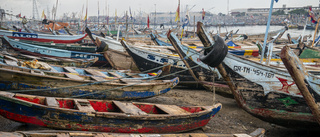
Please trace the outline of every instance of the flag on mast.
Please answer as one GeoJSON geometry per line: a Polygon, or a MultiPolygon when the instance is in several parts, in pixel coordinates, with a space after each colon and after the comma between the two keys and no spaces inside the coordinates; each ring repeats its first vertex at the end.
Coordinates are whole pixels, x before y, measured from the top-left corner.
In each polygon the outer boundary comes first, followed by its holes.
{"type": "Polygon", "coordinates": [[[318,23],[315,18],[314,12],[313,12],[311,7],[309,7],[309,12],[308,17],[310,17],[310,19],[309,19],[312,23],[317,24],[318,23]]]}
{"type": "Polygon", "coordinates": [[[148,14],[147,25],[148,29],[150,27],[150,23],[149,16],[148,14]]]}
{"type": "Polygon", "coordinates": [[[176,13],[175,22],[180,21],[180,0],[179,0],[178,7],[176,13]]]}
{"type": "Polygon", "coordinates": [[[43,10],[41,18],[46,19],[46,14],[45,16],[44,10],[43,10]]]}
{"type": "Polygon", "coordinates": [[[205,16],[205,12],[203,7],[202,9],[203,10],[202,13],[202,20],[204,20],[205,16]]]}

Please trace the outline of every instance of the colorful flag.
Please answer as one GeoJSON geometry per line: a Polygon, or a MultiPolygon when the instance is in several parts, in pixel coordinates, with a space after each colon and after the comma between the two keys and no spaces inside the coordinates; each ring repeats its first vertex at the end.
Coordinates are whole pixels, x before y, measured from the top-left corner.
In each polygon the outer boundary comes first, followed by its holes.
{"type": "Polygon", "coordinates": [[[21,13],[17,15],[16,14],[16,18],[21,18],[21,13]]]}
{"type": "Polygon", "coordinates": [[[202,14],[202,20],[204,20],[205,16],[205,12],[203,7],[202,11],[203,9],[202,14]]]}
{"type": "Polygon", "coordinates": [[[85,24],[86,27],[87,25],[87,20],[88,6],[88,0],[85,2],[87,2],[86,5],[86,13],[84,18],[85,24]]]}
{"type": "Polygon", "coordinates": [[[41,18],[46,19],[47,18],[45,14],[44,15],[44,10],[42,10],[42,13],[41,18]]]}
{"type": "Polygon", "coordinates": [[[175,22],[180,21],[180,0],[179,0],[178,7],[176,13],[175,22]]]}
{"type": "Polygon", "coordinates": [[[313,12],[311,7],[309,7],[309,12],[308,17],[310,17],[310,21],[315,24],[319,23],[315,20],[315,17],[314,12],[313,12]]]}
{"type": "Polygon", "coordinates": [[[149,25],[150,23],[149,16],[148,14],[147,25],[148,29],[150,26],[149,25]]]}

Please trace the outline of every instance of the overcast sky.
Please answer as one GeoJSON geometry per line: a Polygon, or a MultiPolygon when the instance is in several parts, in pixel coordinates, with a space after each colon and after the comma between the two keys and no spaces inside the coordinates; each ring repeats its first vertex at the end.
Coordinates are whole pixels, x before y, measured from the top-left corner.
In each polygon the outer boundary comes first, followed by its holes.
{"type": "MultiPolygon", "coordinates": [[[[98,13],[98,1],[99,1],[100,15],[106,14],[106,5],[109,5],[109,12],[110,16],[115,16],[115,9],[117,9],[117,15],[122,16],[127,9],[128,11],[130,6],[133,14],[137,14],[140,10],[148,13],[156,11],[159,12],[175,12],[178,4],[178,0],[92,0],[88,0],[88,16],[96,16],[98,13]]],[[[215,14],[221,12],[227,14],[228,0],[181,0],[181,11],[185,10],[186,5],[189,5],[189,8],[196,5],[191,11],[201,11],[203,7],[205,10],[212,9],[209,11],[215,14]]],[[[32,17],[33,5],[33,0],[0,0],[0,7],[6,10],[12,11],[13,14],[18,14],[21,12],[22,16],[32,17]]],[[[86,0],[59,0],[58,2],[57,17],[61,17],[65,13],[69,12],[70,15],[73,12],[81,13],[83,5],[84,7],[83,15],[85,14],[86,0]]],[[[243,8],[269,8],[270,6],[271,0],[229,0],[229,10],[243,8]]],[[[319,7],[319,0],[279,0],[279,2],[274,4],[274,7],[282,7],[284,3],[288,7],[293,7],[308,6],[319,7]]],[[[56,2],[56,0],[36,0],[37,2],[39,16],[41,16],[43,10],[45,10],[46,15],[47,6],[51,11],[53,6],[56,2]]]]}

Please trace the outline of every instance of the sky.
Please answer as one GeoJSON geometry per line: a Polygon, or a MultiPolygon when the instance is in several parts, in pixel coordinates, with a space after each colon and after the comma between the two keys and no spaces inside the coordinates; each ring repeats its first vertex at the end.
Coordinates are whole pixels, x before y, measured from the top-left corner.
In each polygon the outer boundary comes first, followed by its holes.
{"type": "MultiPolygon", "coordinates": [[[[99,15],[106,15],[107,13],[106,7],[107,9],[109,6],[109,15],[114,16],[117,9],[117,16],[124,16],[125,11],[129,11],[130,6],[133,15],[137,15],[140,11],[140,10],[148,14],[148,13],[156,11],[159,12],[175,12],[177,8],[178,4],[178,0],[88,0],[88,16],[94,16],[98,15],[98,1],[100,11],[99,15]]],[[[226,14],[228,10],[228,1],[229,1],[229,11],[233,9],[250,8],[269,8],[270,6],[271,0],[185,0],[181,0],[181,11],[185,11],[187,4],[189,7],[195,7],[190,11],[202,11],[202,7],[206,12],[210,12],[215,14],[222,13],[226,14]]],[[[21,13],[21,15],[29,18],[32,17],[33,5],[33,0],[0,0],[0,8],[7,10],[8,13],[17,14],[21,13]]],[[[86,7],[87,0],[59,0],[58,3],[57,15],[55,16],[58,18],[62,17],[63,13],[69,13],[70,16],[72,12],[77,13],[77,17],[84,16],[86,7]],[[83,6],[84,8],[83,12],[82,12],[83,6]]],[[[280,0],[274,3],[274,8],[281,8],[285,3],[287,7],[295,7],[308,6],[319,7],[319,0],[280,0]]],[[[51,12],[53,5],[56,5],[57,0],[36,0],[37,5],[38,9],[39,17],[41,17],[43,9],[47,15],[47,8],[51,12]]]]}

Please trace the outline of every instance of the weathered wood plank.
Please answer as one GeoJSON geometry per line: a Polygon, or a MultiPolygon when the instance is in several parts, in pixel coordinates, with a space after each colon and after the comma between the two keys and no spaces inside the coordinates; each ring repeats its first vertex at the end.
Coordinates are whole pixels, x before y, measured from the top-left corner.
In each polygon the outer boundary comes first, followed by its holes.
{"type": "Polygon", "coordinates": [[[147,113],[143,111],[131,103],[124,103],[117,101],[113,101],[113,103],[117,106],[118,106],[119,109],[123,112],[128,114],[137,115],[147,115],[147,113]]]}
{"type": "Polygon", "coordinates": [[[63,67],[65,70],[71,73],[73,73],[78,74],[77,70],[76,72],[72,67],[63,67]]]}
{"type": "Polygon", "coordinates": [[[57,133],[57,137],[69,137],[71,136],[67,133],[57,133]]]}
{"type": "Polygon", "coordinates": [[[47,106],[52,107],[59,107],[59,104],[57,100],[53,97],[46,97],[45,102],[47,106]]]}
{"type": "Polygon", "coordinates": [[[110,74],[115,76],[119,78],[120,78],[124,77],[114,72],[107,72],[110,74]]]}
{"type": "Polygon", "coordinates": [[[18,59],[15,58],[11,56],[4,55],[4,58],[7,59],[17,62],[18,62],[18,59]]]}
{"type": "Polygon", "coordinates": [[[77,75],[71,74],[67,74],[66,72],[65,76],[72,79],[79,80],[83,80],[83,78],[82,78],[77,75]]]}
{"type": "Polygon", "coordinates": [[[80,110],[80,111],[84,111],[93,112],[95,111],[88,100],[84,99],[74,99],[74,102],[76,106],[76,108],[80,110]]]}
{"type": "Polygon", "coordinates": [[[108,77],[108,76],[101,72],[96,70],[89,69],[85,69],[86,72],[93,75],[97,76],[108,77]]]}
{"type": "Polygon", "coordinates": [[[14,97],[15,95],[15,93],[7,92],[0,92],[0,95],[3,96],[10,98],[14,97]]]}
{"type": "Polygon", "coordinates": [[[105,79],[101,77],[94,76],[90,76],[91,78],[97,81],[105,81],[105,79]]]}
{"type": "Polygon", "coordinates": [[[171,115],[178,115],[185,114],[189,114],[191,113],[175,105],[166,105],[158,104],[155,106],[167,113],[171,115]]]}
{"type": "Polygon", "coordinates": [[[4,62],[9,65],[16,66],[18,66],[17,62],[15,61],[5,59],[4,62]]]}

